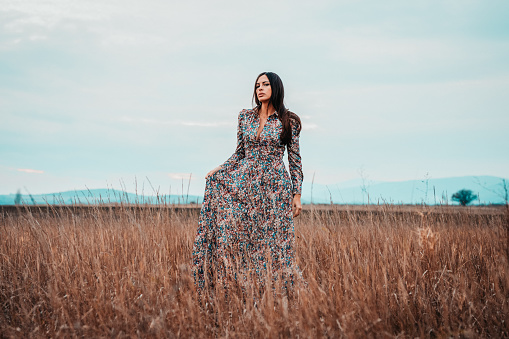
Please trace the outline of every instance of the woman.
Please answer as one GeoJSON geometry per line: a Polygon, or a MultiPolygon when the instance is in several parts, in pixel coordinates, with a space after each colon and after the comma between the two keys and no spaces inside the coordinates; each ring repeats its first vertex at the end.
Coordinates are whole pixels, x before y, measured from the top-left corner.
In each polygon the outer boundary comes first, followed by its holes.
{"type": "Polygon", "coordinates": [[[203,203],[200,214],[199,225],[193,249],[193,271],[195,282],[200,293],[204,287],[211,287],[219,284],[226,288],[233,282],[242,284],[252,281],[249,277],[255,278],[256,283],[262,286],[269,275],[274,282],[280,277],[284,283],[293,283],[294,272],[299,270],[294,263],[294,244],[295,240],[293,218],[301,213],[301,191],[303,177],[299,147],[299,136],[301,128],[301,122],[298,116],[285,108],[283,83],[277,74],[270,72],[263,72],[257,77],[253,97],[256,103],[256,108],[242,110],[238,117],[237,147],[235,152],[225,163],[209,172],[206,177],[206,186],[203,203]],[[283,159],[285,147],[288,151],[290,178],[284,166],[283,159]]]}

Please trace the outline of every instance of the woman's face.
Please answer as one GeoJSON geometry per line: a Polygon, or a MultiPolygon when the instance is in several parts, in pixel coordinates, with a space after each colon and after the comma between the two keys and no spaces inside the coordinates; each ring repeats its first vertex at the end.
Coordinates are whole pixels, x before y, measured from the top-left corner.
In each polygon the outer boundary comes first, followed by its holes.
{"type": "Polygon", "coordinates": [[[258,78],[258,79],[255,86],[256,92],[257,97],[260,102],[264,102],[269,100],[271,97],[272,92],[269,80],[267,76],[263,75],[258,78]]]}

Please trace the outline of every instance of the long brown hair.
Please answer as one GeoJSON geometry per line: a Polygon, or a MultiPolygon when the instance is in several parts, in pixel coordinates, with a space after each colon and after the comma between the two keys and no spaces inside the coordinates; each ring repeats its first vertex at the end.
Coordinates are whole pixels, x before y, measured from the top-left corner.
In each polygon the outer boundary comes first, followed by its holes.
{"type": "Polygon", "coordinates": [[[256,77],[253,99],[256,103],[256,107],[259,111],[261,104],[256,94],[256,83],[262,75],[266,75],[270,83],[272,94],[269,100],[269,102],[275,109],[282,124],[282,131],[280,137],[282,144],[287,145],[291,142],[292,134],[290,118],[297,124],[298,134],[301,132],[301,120],[297,115],[286,108],[284,104],[284,87],[281,78],[276,73],[270,72],[263,72],[256,77]]]}

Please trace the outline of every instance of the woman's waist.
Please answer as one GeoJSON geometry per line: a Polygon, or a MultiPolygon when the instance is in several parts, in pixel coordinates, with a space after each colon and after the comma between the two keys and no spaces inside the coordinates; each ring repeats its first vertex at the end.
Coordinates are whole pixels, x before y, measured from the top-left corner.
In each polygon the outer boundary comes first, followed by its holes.
{"type": "Polygon", "coordinates": [[[261,147],[257,147],[253,148],[247,148],[245,151],[245,157],[249,159],[258,159],[268,161],[281,161],[283,160],[284,150],[282,151],[272,149],[268,149],[261,147]]]}

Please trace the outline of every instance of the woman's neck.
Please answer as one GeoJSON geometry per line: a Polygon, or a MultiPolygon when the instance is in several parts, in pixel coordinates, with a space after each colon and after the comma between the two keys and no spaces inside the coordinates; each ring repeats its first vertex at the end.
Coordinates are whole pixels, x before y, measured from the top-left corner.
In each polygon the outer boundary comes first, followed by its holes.
{"type": "Polygon", "coordinates": [[[263,102],[262,103],[259,114],[261,116],[259,117],[267,118],[272,114],[273,114],[275,110],[272,104],[271,103],[263,102]]]}

